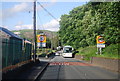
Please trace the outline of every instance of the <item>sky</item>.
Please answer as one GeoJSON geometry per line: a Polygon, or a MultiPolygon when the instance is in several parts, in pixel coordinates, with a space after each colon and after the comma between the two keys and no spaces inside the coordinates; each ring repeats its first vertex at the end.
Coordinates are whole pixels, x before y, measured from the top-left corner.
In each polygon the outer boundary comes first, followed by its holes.
{"type": "MultiPolygon", "coordinates": [[[[0,23],[0,27],[4,27],[10,30],[16,30],[29,29],[33,29],[33,3],[31,2],[3,2],[1,3],[0,4],[1,6],[2,4],[2,8],[0,10],[2,13],[0,13],[0,22],[3,22],[1,23],[0,23]]],[[[51,1],[53,2],[40,2],[44,7],[48,11],[54,16],[57,20],[56,20],[49,15],[37,2],[37,29],[43,30],[58,31],[60,26],[59,27],[59,23],[61,15],[68,14],[69,14],[69,10],[70,11],[74,8],[80,6],[84,4],[86,4],[86,2],[56,2],[56,0],[51,1]]]]}

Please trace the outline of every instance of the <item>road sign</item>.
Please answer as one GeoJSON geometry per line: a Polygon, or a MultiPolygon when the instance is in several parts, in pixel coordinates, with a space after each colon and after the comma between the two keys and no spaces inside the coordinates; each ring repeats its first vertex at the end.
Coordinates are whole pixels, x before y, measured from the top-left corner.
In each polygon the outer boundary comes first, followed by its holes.
{"type": "Polygon", "coordinates": [[[103,37],[101,36],[97,36],[96,40],[97,44],[97,54],[100,54],[101,56],[102,52],[102,48],[105,48],[105,42],[103,37]]]}
{"type": "Polygon", "coordinates": [[[97,36],[96,40],[97,42],[97,44],[104,44],[105,42],[103,37],[101,36],[97,36]]]}
{"type": "Polygon", "coordinates": [[[38,42],[37,45],[37,47],[46,47],[46,43],[40,42],[38,42]]]}
{"type": "Polygon", "coordinates": [[[41,42],[46,43],[46,35],[37,35],[37,42],[41,42]]]}
{"type": "Polygon", "coordinates": [[[97,44],[97,48],[105,48],[105,44],[97,44]]]}
{"type": "Polygon", "coordinates": [[[40,42],[43,42],[45,38],[43,37],[45,36],[40,36],[39,38],[40,42]]]}

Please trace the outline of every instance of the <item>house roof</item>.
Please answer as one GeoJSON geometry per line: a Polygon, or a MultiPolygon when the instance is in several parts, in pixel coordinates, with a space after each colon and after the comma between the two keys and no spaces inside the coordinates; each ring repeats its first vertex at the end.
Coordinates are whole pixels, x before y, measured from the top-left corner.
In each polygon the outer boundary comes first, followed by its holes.
{"type": "Polygon", "coordinates": [[[12,32],[5,28],[1,27],[0,26],[0,30],[4,32],[8,35],[13,38],[21,39],[23,38],[21,38],[12,32]]]}

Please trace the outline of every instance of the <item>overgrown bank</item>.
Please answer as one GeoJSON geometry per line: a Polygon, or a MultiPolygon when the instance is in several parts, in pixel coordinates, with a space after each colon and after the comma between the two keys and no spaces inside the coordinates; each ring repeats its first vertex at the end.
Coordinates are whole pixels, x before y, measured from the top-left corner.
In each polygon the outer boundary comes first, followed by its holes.
{"type": "Polygon", "coordinates": [[[95,52],[97,52],[97,47],[95,46],[90,46],[83,48],[79,48],[78,50],[79,52],[75,55],[82,55],[86,57],[82,60],[90,60],[92,56],[93,57],[102,57],[107,58],[120,59],[120,55],[118,53],[118,44],[112,44],[108,46],[106,46],[106,47],[102,49],[102,55],[99,55],[95,52]]]}

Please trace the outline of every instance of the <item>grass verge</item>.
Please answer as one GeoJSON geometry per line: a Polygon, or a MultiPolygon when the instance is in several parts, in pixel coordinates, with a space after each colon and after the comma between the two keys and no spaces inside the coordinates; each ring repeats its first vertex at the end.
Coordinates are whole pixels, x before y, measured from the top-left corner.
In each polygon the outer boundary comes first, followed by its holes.
{"type": "Polygon", "coordinates": [[[76,54],[78,55],[82,55],[86,57],[82,60],[88,60],[88,62],[91,58],[92,57],[100,57],[109,58],[116,59],[120,59],[120,55],[118,53],[118,44],[112,44],[108,46],[107,46],[104,48],[102,48],[102,55],[100,55],[96,54],[97,50],[96,44],[95,46],[89,46],[84,48],[80,48],[76,51],[78,51],[80,52],[76,54]]]}

